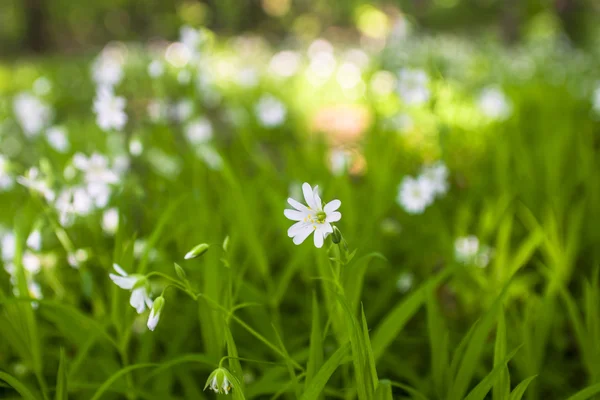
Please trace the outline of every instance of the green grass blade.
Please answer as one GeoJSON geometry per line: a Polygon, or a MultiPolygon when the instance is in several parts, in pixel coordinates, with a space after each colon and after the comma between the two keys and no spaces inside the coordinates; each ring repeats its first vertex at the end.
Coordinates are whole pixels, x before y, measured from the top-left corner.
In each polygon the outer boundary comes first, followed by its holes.
{"type": "Polygon", "coordinates": [[[135,370],[147,368],[155,368],[160,366],[160,364],[150,363],[145,363],[141,364],[136,364],[128,366],[119,370],[109,377],[97,390],[92,397],[91,400],[96,400],[100,399],[105,392],[110,388],[113,383],[130,372],[135,370]]]}
{"type": "Polygon", "coordinates": [[[496,333],[496,338],[494,352],[494,367],[503,366],[501,371],[493,386],[493,400],[507,400],[510,392],[510,379],[508,369],[505,365],[504,359],[506,358],[507,348],[507,339],[505,315],[503,310],[499,310],[496,333]]]}
{"type": "Polygon", "coordinates": [[[368,364],[367,369],[370,375],[370,380],[373,385],[373,390],[377,389],[379,383],[376,366],[376,362],[374,356],[369,335],[369,331],[364,310],[364,308],[361,303],[362,332],[363,334],[364,346],[366,350],[367,364],[368,364]]]}
{"type": "Polygon", "coordinates": [[[506,365],[514,356],[518,350],[518,348],[514,350],[498,364],[494,368],[465,398],[464,400],[484,400],[487,394],[495,383],[499,381],[503,382],[501,374],[505,371],[506,365]]]}
{"type": "Polygon", "coordinates": [[[0,379],[4,381],[14,389],[26,400],[39,400],[39,397],[36,396],[27,388],[28,387],[16,378],[11,375],[4,372],[0,371],[0,379]]]}
{"type": "Polygon", "coordinates": [[[307,385],[306,389],[301,398],[301,400],[312,400],[317,399],[324,389],[331,376],[342,363],[347,356],[351,345],[347,343],[336,350],[328,360],[323,365],[319,370],[309,385],[307,385]]]}
{"type": "Polygon", "coordinates": [[[392,391],[392,385],[390,381],[385,379],[380,381],[379,380],[379,385],[375,393],[375,400],[393,400],[392,391]]]}
{"type": "Polygon", "coordinates": [[[434,387],[435,391],[439,398],[442,398],[447,389],[447,373],[449,366],[449,351],[448,346],[449,334],[439,309],[435,295],[435,288],[427,292],[427,326],[431,352],[431,369],[434,387]]]}
{"type": "Polygon", "coordinates": [[[599,393],[600,393],[600,383],[592,385],[584,389],[569,397],[567,400],[586,400],[599,393]]]}
{"type": "Polygon", "coordinates": [[[323,347],[323,340],[321,327],[319,306],[317,296],[315,292],[313,292],[312,301],[312,323],[310,339],[309,357],[307,363],[305,385],[306,389],[323,363],[324,354],[323,347]]]}
{"type": "Polygon", "coordinates": [[[65,354],[64,349],[61,348],[60,353],[60,359],[58,371],[57,376],[57,381],[55,397],[56,400],[68,400],[68,386],[67,375],[66,358],[65,354]]]}
{"type": "Polygon", "coordinates": [[[509,400],[521,400],[530,383],[538,376],[534,375],[524,380],[515,387],[511,393],[510,396],[509,400]]]}

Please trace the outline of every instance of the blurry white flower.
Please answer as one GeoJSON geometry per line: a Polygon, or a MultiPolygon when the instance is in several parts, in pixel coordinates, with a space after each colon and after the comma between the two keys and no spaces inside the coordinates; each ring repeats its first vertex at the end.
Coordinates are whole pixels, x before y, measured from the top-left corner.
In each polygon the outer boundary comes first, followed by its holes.
{"type": "Polygon", "coordinates": [[[184,122],[188,120],[192,116],[194,109],[193,103],[190,99],[186,99],[180,101],[173,105],[171,111],[171,115],[174,120],[178,122],[184,122]]]}
{"type": "Polygon", "coordinates": [[[59,221],[62,226],[70,226],[73,222],[75,216],[85,216],[90,214],[94,208],[94,204],[93,200],[84,187],[74,187],[72,188],[66,188],[61,191],[56,200],[54,206],[59,216],[59,221]]]}
{"type": "Polygon", "coordinates": [[[400,186],[397,198],[397,202],[410,214],[420,214],[434,201],[434,191],[433,186],[430,180],[424,177],[414,178],[406,176],[403,180],[400,186]]]}
{"type": "Polygon", "coordinates": [[[338,176],[342,175],[349,169],[351,161],[351,155],[348,151],[341,149],[333,149],[329,155],[329,164],[332,174],[338,176]]]}
{"type": "Polygon", "coordinates": [[[254,87],[259,83],[259,79],[258,74],[255,68],[251,67],[245,67],[237,71],[236,82],[241,86],[246,88],[250,88],[254,87]]]}
{"type": "Polygon", "coordinates": [[[456,238],[454,246],[456,260],[463,263],[467,263],[472,262],[475,257],[479,251],[479,239],[473,235],[468,236],[456,238]]]}
{"type": "Polygon", "coordinates": [[[203,144],[212,139],[213,133],[212,125],[208,119],[204,117],[198,117],[186,125],[185,132],[186,137],[191,144],[196,145],[203,144]]]}
{"type": "Polygon", "coordinates": [[[159,321],[162,310],[164,306],[165,301],[163,296],[158,296],[160,297],[156,298],[152,306],[150,314],[148,320],[147,325],[149,330],[154,331],[159,321]]]}
{"type": "Polygon", "coordinates": [[[164,63],[158,60],[153,60],[148,66],[147,70],[150,77],[153,78],[157,78],[161,77],[164,73],[165,68],[164,67],[164,63]]]}
{"type": "MultiPolygon", "coordinates": [[[[31,298],[38,299],[42,299],[43,297],[41,289],[41,286],[36,282],[31,279],[27,283],[29,295],[31,298]]],[[[34,308],[36,308],[35,305],[34,308]]]]}
{"type": "Polygon", "coordinates": [[[310,234],[314,232],[314,243],[317,248],[321,248],[326,237],[334,231],[331,223],[341,220],[341,213],[337,211],[341,204],[340,200],[334,200],[324,205],[318,193],[318,185],[313,188],[307,183],[303,183],[302,187],[304,198],[308,207],[289,197],[287,202],[296,210],[284,209],[284,215],[289,219],[293,221],[298,221],[288,229],[288,236],[293,238],[293,242],[297,245],[301,244],[310,234]]]}
{"type": "Polygon", "coordinates": [[[106,131],[113,129],[120,130],[124,127],[128,119],[127,115],[124,111],[126,104],[126,99],[120,96],[115,96],[111,89],[104,87],[100,87],[94,100],[93,109],[96,114],[98,127],[106,131]]]}
{"type": "Polygon", "coordinates": [[[22,264],[25,270],[32,274],[36,274],[40,272],[41,268],[41,262],[40,258],[36,255],[28,251],[25,251],[22,256],[22,264]]]}
{"type": "Polygon", "coordinates": [[[444,163],[439,161],[432,165],[423,167],[421,175],[426,177],[429,181],[431,183],[434,196],[442,195],[446,193],[448,189],[448,169],[444,163]]]}
{"type": "Polygon", "coordinates": [[[297,72],[300,65],[301,57],[297,52],[291,51],[283,51],[275,54],[271,59],[269,65],[269,71],[276,75],[286,78],[293,76],[297,72]]]}
{"type": "Polygon", "coordinates": [[[41,175],[39,170],[37,167],[33,167],[28,170],[24,176],[17,177],[17,182],[24,186],[41,194],[42,194],[47,201],[53,201],[55,197],[55,192],[50,189],[46,178],[41,175]]]}
{"type": "Polygon", "coordinates": [[[207,145],[201,145],[196,151],[197,155],[203,160],[210,169],[215,170],[219,170],[222,168],[223,160],[219,153],[211,146],[207,145]]]}
{"type": "Polygon", "coordinates": [[[202,30],[198,30],[186,25],[180,28],[180,42],[187,47],[191,54],[197,54],[199,51],[202,44],[206,41],[207,37],[206,33],[202,30]]]}
{"type": "Polygon", "coordinates": [[[31,137],[37,136],[50,122],[53,116],[53,111],[51,107],[38,98],[28,93],[20,93],[14,98],[13,105],[13,109],[18,122],[26,136],[31,137]]]}
{"type": "Polygon", "coordinates": [[[493,250],[487,246],[483,245],[480,250],[478,254],[475,257],[474,263],[477,267],[481,268],[485,268],[488,265],[493,254],[493,250]]]}
{"type": "Polygon", "coordinates": [[[12,261],[14,257],[15,251],[16,242],[15,237],[13,232],[7,232],[1,236],[0,242],[1,246],[1,250],[2,258],[5,262],[12,261]]]}
{"type": "Polygon", "coordinates": [[[503,120],[509,117],[512,111],[512,108],[506,96],[501,89],[492,86],[483,89],[479,96],[478,103],[479,107],[483,114],[492,119],[497,120],[503,120]]]}
{"type": "Polygon", "coordinates": [[[185,69],[178,72],[177,78],[178,82],[182,85],[188,84],[191,80],[191,73],[189,70],[185,70],[185,69]]]}
{"type": "Polygon", "coordinates": [[[107,210],[103,212],[102,227],[104,232],[110,235],[115,234],[118,228],[119,224],[119,213],[116,208],[112,208],[107,210]]]}
{"type": "Polygon", "coordinates": [[[95,207],[99,209],[103,209],[107,205],[109,200],[112,193],[112,188],[107,184],[103,182],[99,182],[95,183],[88,183],[85,189],[89,197],[92,201],[95,207]]]}
{"type": "Polygon", "coordinates": [[[0,154],[0,191],[4,190],[8,190],[13,187],[14,182],[13,178],[8,172],[8,162],[5,157],[0,154]]]}
{"type": "Polygon", "coordinates": [[[283,103],[271,95],[263,95],[258,102],[255,108],[256,114],[260,122],[264,127],[271,128],[279,126],[285,121],[287,114],[287,109],[283,103]]]}
{"type": "Polygon", "coordinates": [[[417,105],[422,104],[428,101],[430,97],[430,92],[428,86],[429,82],[429,78],[425,71],[418,69],[411,69],[405,68],[399,71],[398,84],[397,91],[403,102],[409,105],[417,105]]]}
{"type": "Polygon", "coordinates": [[[119,180],[117,173],[110,168],[108,158],[102,154],[94,153],[89,157],[86,156],[81,153],[76,153],[73,158],[73,165],[79,170],[84,173],[86,183],[102,183],[113,184],[118,182],[119,180]]]}
{"type": "Polygon", "coordinates": [[[33,92],[38,96],[42,96],[46,95],[50,92],[52,88],[52,84],[50,80],[47,78],[42,76],[36,79],[33,84],[33,92]]]}
{"type": "Polygon", "coordinates": [[[311,57],[308,69],[307,70],[307,77],[312,84],[317,85],[323,84],[325,82],[329,79],[335,70],[337,62],[334,55],[329,52],[320,52],[311,57]]]}
{"type": "Polygon", "coordinates": [[[181,161],[177,158],[170,155],[156,148],[151,148],[146,152],[147,156],[147,160],[153,168],[155,172],[161,176],[171,180],[174,180],[180,173],[182,169],[181,161]]]}
{"type": "Polygon", "coordinates": [[[120,83],[124,75],[122,63],[115,57],[102,53],[97,57],[92,66],[92,77],[97,86],[101,86],[112,87],[120,83]]]}
{"type": "Polygon", "coordinates": [[[26,243],[29,248],[33,250],[38,251],[41,249],[41,233],[39,230],[35,230],[30,233],[30,234],[27,239],[26,243]]]}
{"type": "Polygon", "coordinates": [[[74,252],[68,254],[67,259],[70,266],[76,269],[77,269],[85,262],[89,259],[89,254],[87,250],[83,249],[78,249],[74,252]]]}
{"type": "Polygon", "coordinates": [[[414,276],[412,273],[406,272],[402,274],[401,274],[398,279],[396,283],[396,286],[399,292],[404,293],[408,292],[412,287],[414,283],[414,276]]]}
{"type": "Polygon", "coordinates": [[[142,313],[146,308],[151,309],[153,305],[153,303],[148,294],[148,281],[144,276],[136,274],[128,275],[118,264],[113,264],[113,267],[117,274],[110,273],[109,276],[114,283],[121,288],[127,290],[131,290],[130,305],[135,308],[138,314],[142,313]]]}
{"type": "Polygon", "coordinates": [[[129,149],[130,153],[134,156],[138,156],[142,154],[144,148],[142,143],[139,138],[135,137],[130,140],[129,145],[129,149]]]}
{"type": "Polygon", "coordinates": [[[362,80],[362,73],[359,67],[352,63],[347,62],[340,65],[337,72],[336,79],[339,85],[344,89],[349,89],[353,88],[359,84],[362,80]]]}
{"type": "Polygon", "coordinates": [[[61,153],[65,153],[70,148],[70,144],[68,139],[67,134],[66,128],[59,126],[54,126],[46,129],[46,138],[50,146],[57,151],[61,153]]]}
{"type": "Polygon", "coordinates": [[[149,117],[151,121],[155,123],[162,122],[166,120],[168,116],[168,110],[169,112],[168,106],[165,101],[156,99],[149,101],[147,108],[147,112],[149,117]]]}

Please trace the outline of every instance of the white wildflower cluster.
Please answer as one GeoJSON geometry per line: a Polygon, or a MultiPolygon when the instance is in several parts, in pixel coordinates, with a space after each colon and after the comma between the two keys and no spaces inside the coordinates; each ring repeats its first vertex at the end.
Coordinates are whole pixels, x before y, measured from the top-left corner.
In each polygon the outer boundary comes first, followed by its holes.
{"type": "Polygon", "coordinates": [[[492,249],[485,245],[481,245],[479,239],[473,235],[462,237],[460,237],[455,240],[454,247],[455,260],[464,264],[477,266],[481,268],[484,268],[488,265],[493,253],[492,249]]]}
{"type": "Polygon", "coordinates": [[[256,104],[255,111],[258,120],[263,127],[268,128],[275,128],[282,125],[285,122],[287,114],[287,108],[282,102],[272,95],[263,95],[256,104]]]}
{"type": "Polygon", "coordinates": [[[51,122],[53,118],[54,112],[51,106],[38,97],[28,92],[22,92],[15,96],[13,100],[13,108],[14,114],[25,135],[29,138],[33,138],[39,135],[51,122]]]}
{"type": "MultiPolygon", "coordinates": [[[[42,271],[42,261],[38,254],[42,246],[42,239],[40,230],[33,230],[27,238],[26,243],[26,248],[22,255],[21,261],[24,271],[28,293],[23,295],[33,298],[38,299],[43,299],[41,288],[38,282],[37,275],[42,271]]],[[[1,257],[5,271],[9,274],[13,292],[17,296],[22,295],[19,291],[17,273],[14,261],[16,246],[15,234],[13,232],[0,228],[0,235],[1,257]]],[[[36,303],[31,304],[36,307],[36,303]]]]}
{"type": "Polygon", "coordinates": [[[403,68],[399,71],[398,76],[397,91],[399,96],[404,103],[408,105],[420,105],[426,103],[430,98],[429,77],[424,70],[418,69],[403,68]]]}
{"type": "Polygon", "coordinates": [[[490,86],[483,89],[479,94],[478,103],[479,108],[484,115],[492,120],[504,120],[511,116],[512,111],[512,107],[507,97],[499,87],[494,86],[490,86]]]}
{"type": "Polygon", "coordinates": [[[112,264],[116,274],[112,273],[109,274],[110,279],[118,286],[123,289],[131,291],[130,304],[136,311],[139,315],[147,309],[151,310],[151,314],[148,321],[148,326],[152,331],[156,326],[164,303],[164,299],[156,306],[158,306],[156,310],[152,307],[157,303],[149,297],[150,287],[148,279],[144,275],[136,274],[129,274],[122,269],[118,264],[112,264]]]}
{"type": "Polygon", "coordinates": [[[420,175],[415,178],[408,176],[403,179],[399,187],[397,198],[397,202],[401,206],[410,214],[422,214],[426,208],[433,203],[436,198],[444,195],[448,189],[448,170],[446,166],[443,162],[438,162],[434,164],[423,168],[420,175]]]}
{"type": "Polygon", "coordinates": [[[115,88],[122,80],[124,76],[123,60],[121,54],[107,47],[102,52],[96,59],[92,66],[92,73],[93,79],[96,84],[96,95],[93,102],[93,110],[96,115],[96,120],[98,125],[102,130],[107,131],[115,130],[119,131],[123,129],[128,119],[125,111],[126,101],[123,97],[115,95],[115,88]]]}

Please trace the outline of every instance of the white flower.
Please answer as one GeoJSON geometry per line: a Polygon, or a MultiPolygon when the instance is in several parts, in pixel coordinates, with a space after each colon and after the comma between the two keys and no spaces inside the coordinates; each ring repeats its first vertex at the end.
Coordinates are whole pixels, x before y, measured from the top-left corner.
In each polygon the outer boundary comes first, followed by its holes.
{"type": "Polygon", "coordinates": [[[154,331],[159,321],[162,310],[164,306],[165,301],[163,296],[158,296],[160,297],[156,298],[151,309],[147,324],[148,328],[152,331],[154,331]]]}
{"type": "Polygon", "coordinates": [[[507,98],[500,88],[490,86],[482,90],[479,96],[478,105],[483,114],[488,117],[495,120],[504,120],[510,116],[512,108],[507,98]]]}
{"type": "Polygon", "coordinates": [[[428,86],[429,78],[425,71],[418,69],[410,69],[404,68],[399,72],[398,87],[398,94],[405,103],[409,105],[417,105],[422,104],[428,101],[430,97],[430,92],[428,86]]]}
{"type": "Polygon", "coordinates": [[[28,93],[20,93],[14,98],[13,105],[13,109],[18,122],[26,136],[31,137],[37,136],[50,122],[53,116],[53,111],[51,107],[38,98],[28,93]]]}
{"type": "Polygon", "coordinates": [[[206,164],[210,169],[215,170],[220,170],[223,164],[223,160],[219,153],[210,145],[201,145],[196,151],[196,153],[206,164]]]}
{"type": "Polygon", "coordinates": [[[338,176],[343,175],[349,168],[351,164],[351,154],[347,150],[339,149],[333,149],[329,155],[329,166],[331,171],[333,175],[338,176]]]}
{"type": "Polygon", "coordinates": [[[224,368],[220,367],[211,373],[207,381],[204,389],[209,388],[214,392],[220,394],[228,394],[232,389],[232,385],[231,381],[235,378],[230,377],[230,373],[224,368]]]}
{"type": "Polygon", "coordinates": [[[434,196],[441,195],[445,194],[448,189],[448,169],[444,163],[440,161],[432,165],[424,167],[422,170],[421,175],[427,178],[431,184],[434,196]]]}
{"type": "Polygon", "coordinates": [[[400,186],[397,198],[397,202],[410,214],[420,214],[434,201],[434,190],[430,180],[425,177],[420,177],[416,179],[411,177],[405,177],[400,186]]]}
{"type": "Polygon", "coordinates": [[[130,305],[135,308],[138,314],[142,313],[146,308],[151,309],[153,305],[153,303],[148,294],[147,281],[144,276],[136,274],[128,275],[118,264],[113,264],[113,268],[118,274],[109,274],[110,279],[119,287],[126,290],[131,290],[130,305]]]}
{"type": "Polygon", "coordinates": [[[70,266],[76,269],[77,269],[84,263],[89,259],[89,254],[87,250],[83,249],[77,249],[76,251],[67,255],[67,259],[70,266]]]}
{"type": "Polygon", "coordinates": [[[69,149],[70,145],[67,135],[67,132],[65,128],[61,126],[54,126],[46,129],[46,138],[50,146],[57,151],[61,153],[65,153],[69,149]]]}
{"type": "Polygon", "coordinates": [[[47,201],[53,201],[55,197],[55,192],[49,188],[49,186],[45,177],[42,177],[37,167],[31,167],[24,176],[17,177],[17,182],[26,187],[42,194],[47,201]]]}
{"type": "Polygon", "coordinates": [[[14,257],[15,251],[16,241],[14,233],[10,232],[6,232],[6,233],[2,235],[0,240],[1,250],[2,259],[6,262],[12,261],[14,257]]]}
{"type": "Polygon", "coordinates": [[[286,78],[293,76],[297,72],[301,62],[301,56],[296,52],[287,50],[274,54],[269,63],[269,71],[278,76],[286,78]]]}
{"type": "Polygon", "coordinates": [[[94,82],[99,86],[103,86],[112,87],[118,84],[123,79],[123,69],[122,64],[116,57],[104,54],[101,54],[95,61],[92,66],[92,74],[94,82]]]}
{"type": "Polygon", "coordinates": [[[283,103],[271,95],[263,95],[258,102],[255,108],[256,114],[260,122],[264,127],[271,128],[279,126],[285,121],[287,114],[287,109],[283,103]]]}
{"type": "Polygon", "coordinates": [[[93,110],[96,114],[97,123],[100,128],[106,131],[113,129],[120,130],[124,127],[128,119],[127,115],[124,111],[126,104],[126,100],[120,96],[115,96],[111,89],[104,87],[100,87],[94,100],[93,110]]]}
{"type": "Polygon", "coordinates": [[[41,262],[40,258],[36,255],[28,251],[24,251],[22,258],[22,264],[26,271],[32,274],[36,274],[40,272],[41,268],[41,262]]]}
{"type": "Polygon", "coordinates": [[[34,230],[36,231],[32,231],[28,237],[26,242],[27,246],[33,250],[38,251],[41,249],[41,234],[39,230],[34,230]]]}
{"type": "Polygon", "coordinates": [[[85,174],[85,181],[89,184],[103,183],[106,184],[114,184],[118,182],[119,178],[118,174],[109,167],[109,162],[107,157],[98,153],[94,153],[89,157],[86,156],[80,153],[76,153],[73,158],[73,163],[75,167],[85,174]]]}
{"type": "Polygon", "coordinates": [[[164,121],[168,116],[168,107],[166,103],[162,100],[154,99],[156,100],[151,100],[148,104],[147,108],[147,112],[149,117],[152,122],[156,123],[164,121]]]}
{"type": "Polygon", "coordinates": [[[103,213],[102,226],[104,232],[110,235],[115,234],[118,228],[119,224],[119,213],[116,208],[112,208],[107,210],[103,213]]]}
{"type": "Polygon", "coordinates": [[[341,213],[336,210],[341,206],[341,201],[336,199],[328,203],[324,206],[318,192],[318,185],[313,189],[307,182],[302,185],[304,197],[308,207],[289,197],[287,202],[296,210],[284,209],[284,215],[289,219],[293,221],[298,221],[288,229],[288,236],[293,238],[293,242],[297,245],[301,244],[310,234],[314,232],[314,243],[317,248],[322,248],[325,237],[333,232],[332,222],[338,222],[341,218],[341,213]]]}
{"type": "Polygon", "coordinates": [[[464,237],[460,237],[455,240],[454,248],[455,252],[455,257],[457,261],[465,263],[472,261],[479,251],[479,241],[477,237],[473,235],[464,237]]]}
{"type": "Polygon", "coordinates": [[[153,60],[148,66],[147,70],[150,77],[153,78],[157,78],[161,77],[164,73],[164,65],[161,61],[157,60],[153,60]]]}
{"type": "Polygon", "coordinates": [[[8,162],[4,156],[0,155],[0,190],[7,190],[11,189],[14,183],[14,179],[8,172],[8,162]]]}
{"type": "Polygon", "coordinates": [[[399,292],[404,293],[408,292],[412,287],[414,283],[414,276],[412,273],[406,272],[402,274],[401,274],[398,279],[396,283],[396,286],[399,292]]]}
{"type": "Polygon", "coordinates": [[[194,107],[193,103],[190,99],[186,99],[180,101],[174,105],[171,110],[171,115],[174,120],[178,122],[184,122],[188,120],[192,115],[194,111],[194,107]]]}
{"type": "Polygon", "coordinates": [[[205,143],[211,139],[213,135],[213,131],[211,123],[208,119],[203,117],[200,117],[195,119],[187,124],[185,130],[185,134],[187,138],[192,145],[197,145],[205,143]]]}
{"type": "Polygon", "coordinates": [[[62,190],[58,196],[54,205],[55,208],[59,215],[59,221],[62,226],[70,226],[73,222],[74,216],[85,216],[90,214],[94,207],[93,200],[89,195],[87,191],[84,187],[74,187],[72,188],[67,188],[62,190]]]}
{"type": "Polygon", "coordinates": [[[180,28],[180,42],[185,45],[190,52],[194,57],[198,56],[201,45],[204,44],[207,38],[205,31],[195,29],[187,25],[180,28]]]}
{"type": "Polygon", "coordinates": [[[36,79],[33,84],[33,92],[38,96],[42,96],[46,95],[50,92],[52,88],[52,84],[50,80],[47,78],[42,76],[36,79]]]}

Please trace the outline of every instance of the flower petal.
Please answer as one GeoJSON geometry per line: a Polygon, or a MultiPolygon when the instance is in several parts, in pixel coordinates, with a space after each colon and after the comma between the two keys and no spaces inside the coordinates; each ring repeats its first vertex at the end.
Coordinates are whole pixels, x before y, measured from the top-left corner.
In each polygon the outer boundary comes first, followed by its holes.
{"type": "Polygon", "coordinates": [[[311,225],[307,225],[301,229],[294,237],[293,240],[294,244],[299,245],[304,242],[309,235],[314,231],[314,229],[311,225]]]}
{"type": "Polygon", "coordinates": [[[293,221],[302,221],[307,215],[307,213],[299,211],[287,209],[284,210],[284,215],[289,219],[293,221]]]}
{"type": "Polygon", "coordinates": [[[316,206],[315,210],[322,210],[323,204],[318,192],[318,185],[314,187],[313,192],[313,197],[315,202],[315,206],[316,206]]]}
{"type": "Polygon", "coordinates": [[[302,188],[305,200],[308,206],[313,210],[318,210],[317,205],[315,201],[314,194],[313,190],[309,184],[305,182],[304,184],[303,182],[302,188]]]}
{"type": "Polygon", "coordinates": [[[145,302],[144,300],[145,290],[142,286],[142,288],[138,288],[133,290],[131,294],[130,301],[130,305],[135,308],[137,313],[139,314],[143,312],[145,308],[145,302]]]}
{"type": "Polygon", "coordinates": [[[317,248],[321,248],[323,246],[324,242],[324,237],[323,233],[321,229],[317,229],[314,233],[314,243],[317,248]]]}
{"type": "Polygon", "coordinates": [[[118,286],[123,289],[130,290],[132,289],[137,281],[137,277],[120,276],[110,273],[112,274],[109,274],[110,279],[118,286]]]}
{"type": "Polygon", "coordinates": [[[291,226],[288,230],[287,232],[289,237],[293,237],[300,233],[300,232],[304,230],[305,227],[310,227],[310,223],[302,221],[299,221],[291,226]]]}
{"type": "Polygon", "coordinates": [[[336,222],[340,220],[341,218],[341,213],[336,211],[335,212],[329,213],[327,213],[326,220],[326,222],[336,222]]]}
{"type": "Polygon", "coordinates": [[[118,265],[119,264],[113,263],[113,267],[116,272],[120,275],[125,277],[129,275],[118,265]]]}
{"type": "Polygon", "coordinates": [[[306,206],[291,198],[288,198],[287,200],[289,204],[297,210],[303,212],[307,212],[309,211],[307,207],[306,206]]]}
{"type": "Polygon", "coordinates": [[[160,312],[159,312],[155,314],[154,309],[152,309],[149,318],[147,322],[147,326],[149,330],[154,331],[159,321],[160,316],[160,312]]]}
{"type": "Polygon", "coordinates": [[[323,211],[327,214],[331,213],[337,210],[341,205],[341,201],[336,199],[329,202],[325,205],[323,211]]]}

